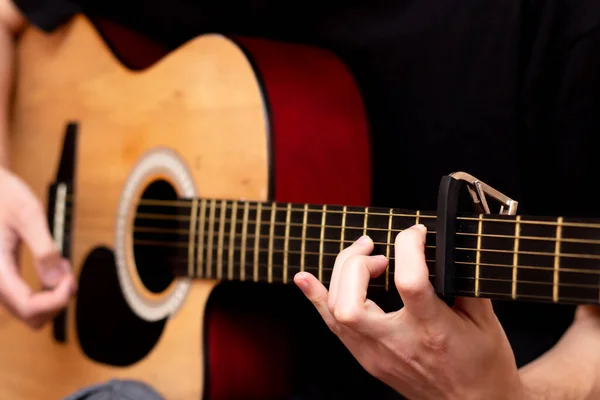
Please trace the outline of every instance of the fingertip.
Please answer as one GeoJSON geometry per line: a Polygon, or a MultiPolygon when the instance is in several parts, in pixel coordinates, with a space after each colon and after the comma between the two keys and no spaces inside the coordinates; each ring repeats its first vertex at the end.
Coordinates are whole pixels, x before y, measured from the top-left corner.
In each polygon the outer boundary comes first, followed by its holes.
{"type": "Polygon", "coordinates": [[[376,262],[387,263],[389,258],[384,255],[375,255],[377,256],[372,256],[372,257],[376,262]]]}
{"type": "Polygon", "coordinates": [[[427,229],[425,225],[421,224],[417,224],[410,227],[399,232],[396,237],[395,244],[398,245],[400,241],[407,240],[414,240],[420,243],[420,244],[424,244],[426,239],[427,229]]]}
{"type": "Polygon", "coordinates": [[[57,252],[49,254],[39,259],[36,265],[37,265],[38,273],[42,282],[45,287],[54,287],[60,283],[62,279],[70,275],[71,273],[71,268],[70,263],[57,252]]]}
{"type": "Polygon", "coordinates": [[[410,229],[414,229],[420,233],[420,234],[423,238],[426,236],[427,232],[427,228],[425,225],[421,224],[416,224],[410,229]]]}
{"type": "Polygon", "coordinates": [[[384,255],[378,255],[376,256],[372,256],[371,259],[372,263],[369,264],[370,268],[369,269],[372,277],[374,278],[380,276],[385,270],[389,264],[389,259],[384,255]]]}
{"type": "Polygon", "coordinates": [[[310,273],[306,272],[300,272],[295,275],[294,280],[296,284],[307,296],[311,296],[315,293],[318,293],[319,289],[327,290],[322,284],[315,276],[310,273]]]}
{"type": "Polygon", "coordinates": [[[308,282],[309,276],[310,275],[304,272],[298,272],[294,277],[294,282],[305,294],[310,287],[310,283],[308,282]]]}
{"type": "Polygon", "coordinates": [[[364,235],[357,239],[355,243],[360,245],[363,246],[369,246],[373,245],[373,242],[371,238],[367,235],[364,235]]]}

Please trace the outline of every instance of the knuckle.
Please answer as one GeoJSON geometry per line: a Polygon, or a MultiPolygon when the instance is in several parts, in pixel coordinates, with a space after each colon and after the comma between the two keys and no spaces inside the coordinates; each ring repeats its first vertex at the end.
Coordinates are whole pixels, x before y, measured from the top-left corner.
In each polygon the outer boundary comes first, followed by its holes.
{"type": "Polygon", "coordinates": [[[347,247],[340,251],[336,257],[335,261],[335,265],[340,264],[344,264],[347,259],[352,256],[353,252],[353,248],[352,245],[348,247],[347,247]]]}
{"type": "Polygon", "coordinates": [[[317,307],[320,307],[326,300],[324,295],[320,294],[316,294],[310,297],[310,301],[317,307]]]}
{"type": "Polygon", "coordinates": [[[353,325],[357,323],[359,319],[359,310],[353,307],[349,307],[345,306],[346,307],[336,307],[334,311],[334,316],[336,320],[345,325],[353,325]]]}
{"type": "Polygon", "coordinates": [[[342,332],[341,326],[333,321],[328,321],[326,324],[333,334],[341,338],[342,332]]]}
{"type": "Polygon", "coordinates": [[[435,331],[429,332],[427,334],[423,335],[422,340],[423,346],[427,349],[432,352],[439,353],[445,353],[448,347],[448,335],[446,332],[439,330],[435,331]]]}
{"type": "Polygon", "coordinates": [[[337,259],[342,258],[352,252],[352,247],[350,246],[343,248],[338,254],[337,259]]]}
{"type": "Polygon", "coordinates": [[[348,257],[348,258],[345,262],[344,266],[344,270],[346,270],[351,273],[354,273],[363,268],[364,264],[364,256],[360,255],[355,255],[348,257]]]}
{"type": "Polygon", "coordinates": [[[400,279],[398,273],[395,278],[395,282],[398,289],[403,295],[408,296],[412,298],[418,298],[424,295],[426,287],[423,282],[417,279],[400,279]]]}
{"type": "Polygon", "coordinates": [[[412,367],[420,365],[420,359],[418,354],[416,350],[410,347],[404,346],[400,348],[395,349],[398,358],[404,365],[412,367]]]}
{"type": "Polygon", "coordinates": [[[363,253],[372,245],[372,241],[369,237],[367,243],[363,242],[359,242],[358,240],[353,242],[348,246],[342,249],[338,254],[336,261],[341,260],[342,261],[354,255],[363,253]]]}
{"type": "Polygon", "coordinates": [[[17,317],[25,323],[30,326],[34,325],[35,319],[35,315],[27,308],[22,305],[17,305],[15,308],[15,313],[17,317]]]}

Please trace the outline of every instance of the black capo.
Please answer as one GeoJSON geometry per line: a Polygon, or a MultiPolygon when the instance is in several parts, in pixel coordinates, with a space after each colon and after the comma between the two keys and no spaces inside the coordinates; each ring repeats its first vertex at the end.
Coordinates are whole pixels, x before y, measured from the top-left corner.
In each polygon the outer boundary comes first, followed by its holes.
{"type": "Polygon", "coordinates": [[[471,175],[464,172],[457,172],[446,176],[442,177],[439,188],[438,197],[436,228],[436,259],[434,288],[439,295],[451,295],[454,291],[455,261],[455,248],[456,220],[460,190],[465,184],[472,198],[476,211],[481,214],[491,214],[486,198],[486,194],[501,203],[500,214],[505,215],[515,215],[518,207],[518,202],[510,198],[471,175]]]}

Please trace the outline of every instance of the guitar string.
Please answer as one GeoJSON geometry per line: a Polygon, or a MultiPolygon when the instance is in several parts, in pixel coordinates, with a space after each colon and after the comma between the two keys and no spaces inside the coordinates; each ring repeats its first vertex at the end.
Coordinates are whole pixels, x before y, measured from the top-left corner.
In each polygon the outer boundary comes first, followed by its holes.
{"type": "MultiPolygon", "coordinates": [[[[436,215],[427,211],[413,211],[409,211],[400,213],[388,212],[395,209],[390,207],[387,212],[367,211],[367,208],[371,210],[376,209],[384,210],[385,207],[364,207],[365,211],[346,210],[348,211],[332,209],[328,207],[344,207],[336,204],[328,205],[327,214],[348,214],[389,217],[390,213],[394,217],[401,217],[427,219],[437,219],[436,215]]],[[[553,220],[541,220],[534,216],[528,217],[533,219],[525,219],[529,216],[522,216],[518,223],[521,225],[556,226],[579,228],[600,229],[600,222],[596,223],[586,222],[570,222],[567,218],[563,218],[563,222],[558,222],[559,217],[538,217],[541,218],[550,218],[553,220]]],[[[500,216],[496,214],[483,214],[483,223],[490,222],[495,222],[517,225],[516,216],[508,215],[504,215],[500,216]]],[[[238,210],[240,204],[246,203],[246,201],[234,200],[215,199],[215,209],[220,210],[222,200],[227,202],[225,208],[230,210],[234,202],[238,204],[238,210]]],[[[273,202],[263,202],[247,201],[250,204],[256,204],[261,203],[261,211],[271,211],[273,202]]],[[[479,221],[479,214],[476,216],[457,216],[457,221],[479,221]]],[[[321,214],[322,210],[321,205],[315,204],[307,204],[311,207],[320,207],[318,208],[308,208],[306,212],[321,214]]],[[[158,202],[169,202],[164,200],[153,200],[147,199],[138,201],[137,205],[149,205],[158,202]]],[[[276,202],[276,210],[283,212],[287,210],[287,203],[276,202]]],[[[294,208],[301,205],[298,203],[292,203],[291,211],[303,213],[305,211],[304,207],[294,208]]],[[[191,201],[179,200],[173,200],[172,203],[179,201],[183,204],[191,207],[191,201]]],[[[172,214],[158,213],[154,213],[155,215],[172,217],[172,214]]],[[[199,199],[205,201],[208,205],[212,200],[204,199],[199,199]]],[[[249,210],[256,210],[255,206],[250,205],[249,210]]],[[[347,206],[354,208],[364,208],[357,206],[347,206]]],[[[175,207],[178,205],[171,205],[168,207],[175,207]]],[[[177,218],[187,218],[181,216],[177,218]]]]}
{"type": "MultiPolygon", "coordinates": [[[[501,268],[514,269],[514,265],[492,265],[480,263],[480,280],[482,275],[484,275],[487,268],[491,269],[497,267],[501,268]]],[[[547,282],[523,280],[515,279],[517,280],[509,279],[503,280],[503,282],[509,282],[541,284],[550,284],[547,282]]],[[[595,288],[600,288],[600,286],[584,284],[562,282],[558,282],[567,286],[571,286],[595,288]]],[[[539,267],[531,267],[529,268],[518,266],[516,267],[520,270],[529,269],[534,269],[551,272],[555,270],[551,268],[539,267]]],[[[289,251],[288,249],[288,254],[302,254],[319,256],[320,252],[313,252],[289,251]]],[[[270,254],[267,250],[258,251],[264,255],[271,254],[284,254],[284,251],[280,249],[274,249],[270,254]]],[[[476,266],[478,263],[470,262],[455,262],[455,264],[461,265],[476,266]]],[[[156,246],[156,243],[138,243],[134,241],[134,244],[145,246],[156,246]]],[[[333,267],[322,266],[320,269],[324,271],[329,271],[333,270],[333,267]]],[[[241,246],[234,246],[233,251],[240,251],[240,252],[235,255],[241,254],[241,246]]],[[[285,269],[285,267],[276,263],[273,266],[279,269],[285,269]]],[[[600,271],[593,271],[588,274],[591,275],[599,275],[600,271]]],[[[231,249],[228,245],[221,248],[225,252],[231,249]]],[[[426,259],[426,263],[435,263],[436,260],[426,259]]],[[[333,256],[337,256],[337,254],[330,253],[326,253],[322,255],[333,256]]],[[[228,263],[228,259],[222,258],[222,263],[228,263]]],[[[178,261],[187,263],[187,259],[182,259],[178,261]]],[[[319,269],[319,266],[312,266],[311,269],[319,269]]],[[[388,260],[394,260],[394,257],[388,257],[388,260]]],[[[390,276],[393,276],[393,272],[389,271],[390,276]]],[[[501,278],[486,278],[495,280],[501,278]]],[[[561,271],[564,272],[575,272],[573,271],[561,271]]],[[[213,248],[213,252],[217,249],[213,248]]]]}
{"type": "MultiPolygon", "coordinates": [[[[330,207],[343,207],[343,205],[328,205],[327,214],[335,213],[338,214],[350,214],[389,217],[391,208],[387,212],[385,207],[373,207],[347,206],[354,208],[364,208],[366,211],[350,210],[342,210],[330,209],[330,207]],[[370,211],[377,208],[383,212],[370,211]],[[367,212],[366,208],[371,208],[367,212]]],[[[171,207],[191,206],[191,201],[183,200],[165,200],[143,199],[137,202],[138,206],[143,205],[163,205],[171,207]]],[[[523,219],[522,215],[519,224],[549,225],[555,226],[560,224],[556,221],[560,217],[543,217],[555,219],[553,220],[543,221],[537,220],[535,216],[530,216],[533,220],[523,219]]],[[[409,217],[414,218],[418,217],[423,218],[434,219],[438,217],[432,211],[429,215],[427,211],[415,211],[415,214],[402,212],[396,215],[392,211],[392,216],[409,217]]],[[[484,222],[499,222],[516,223],[515,216],[505,215],[506,219],[494,217],[498,214],[483,214],[484,218],[484,222]]],[[[256,210],[256,207],[250,204],[254,202],[235,200],[215,199],[215,205],[216,209],[220,209],[222,200],[226,202],[225,209],[231,209],[233,203],[244,203],[249,202],[249,210],[256,210]]],[[[560,223],[561,226],[590,227],[600,229],[600,223],[572,222],[564,221],[560,223]]],[[[288,203],[292,205],[291,212],[304,212],[304,205],[299,203],[288,203]],[[295,209],[294,206],[301,206],[295,209]]],[[[308,205],[316,208],[308,208],[307,211],[319,214],[323,212],[320,204],[310,204],[308,205]]],[[[270,205],[274,202],[260,202],[262,211],[271,211],[270,205]]],[[[287,203],[276,202],[276,209],[280,211],[287,211],[287,203]]],[[[479,215],[471,217],[457,216],[457,220],[464,220],[479,221],[479,215]]],[[[212,201],[208,199],[200,199],[208,203],[212,201]]]]}
{"type": "MultiPolygon", "coordinates": [[[[457,248],[457,250],[461,250],[487,252],[498,252],[512,254],[526,254],[552,257],[559,256],[564,257],[600,259],[599,255],[574,254],[566,253],[560,254],[545,252],[520,251],[516,252],[507,250],[495,249],[457,248]]],[[[560,268],[560,272],[568,272],[590,274],[599,274],[600,272],[589,270],[566,268],[560,268]]],[[[504,237],[509,235],[501,235],[457,233],[457,235],[481,236],[494,237],[504,237]]],[[[493,267],[517,268],[522,269],[527,266],[503,265],[487,265],[493,267]]],[[[331,228],[342,228],[341,226],[313,224],[308,226],[331,228]]],[[[557,239],[553,239],[540,237],[534,239],[543,240],[550,240],[556,243],[557,239]]],[[[554,272],[554,268],[539,267],[535,268],[554,272]]],[[[357,227],[345,226],[344,229],[362,229],[365,227],[357,227]]],[[[368,230],[375,230],[388,231],[388,229],[374,228],[367,227],[368,230]]],[[[435,216],[419,215],[420,218],[435,218],[435,216]]],[[[332,239],[325,239],[325,241],[340,243],[340,241],[332,239]]],[[[321,210],[307,210],[310,211],[321,215],[321,210]]],[[[320,239],[305,238],[305,240],[319,241],[320,239]]],[[[294,237],[290,237],[291,240],[301,240],[301,238],[294,237]]],[[[215,204],[215,209],[221,209],[220,204],[215,204]]],[[[581,244],[581,240],[575,239],[570,240],[581,244]]],[[[392,232],[401,232],[402,230],[391,229],[392,232]]],[[[368,213],[362,212],[355,213],[361,215],[365,215],[368,213]]],[[[392,245],[392,243],[375,243],[377,244],[392,245]]],[[[387,217],[391,214],[379,214],[387,217]]],[[[521,236],[520,240],[529,238],[521,236]]],[[[325,253],[325,255],[335,255],[337,254],[325,253]]],[[[268,236],[262,235],[261,238],[268,238],[268,236]]],[[[393,217],[401,214],[395,214],[391,213],[393,217]]],[[[276,223],[276,225],[287,225],[280,223],[276,223]]],[[[279,239],[285,239],[285,237],[276,237],[279,239]]],[[[417,217],[417,215],[410,215],[410,217],[417,217]]],[[[335,213],[335,210],[331,210],[330,213],[335,213]]],[[[377,215],[375,212],[368,215],[377,215]]],[[[170,220],[173,216],[167,215],[170,220]]],[[[298,226],[303,226],[303,224],[295,224],[298,226]]],[[[351,210],[345,213],[353,213],[351,210]]],[[[504,220],[498,220],[502,222],[507,222],[504,220]]],[[[433,246],[427,246],[431,248],[436,248],[433,246]]],[[[281,207],[281,211],[286,210],[281,207]]],[[[295,211],[302,211],[303,213],[304,209],[295,211]]],[[[268,206],[264,209],[268,210],[268,206]]],[[[259,225],[267,225],[263,223],[259,225]]],[[[563,226],[567,224],[563,222],[563,226]]],[[[432,231],[428,233],[436,233],[432,231]]]]}
{"type": "MultiPolygon", "coordinates": [[[[600,224],[587,223],[565,222],[560,223],[551,221],[527,220],[521,219],[518,223],[522,225],[542,225],[581,228],[589,228],[596,229],[600,228],[600,224]]],[[[375,212],[346,210],[346,214],[353,214],[374,216],[377,215],[389,217],[402,217],[426,219],[431,219],[438,218],[434,215],[420,214],[403,214],[391,212],[381,213],[375,212]]],[[[518,222],[508,219],[499,219],[488,215],[484,215],[483,222],[495,222],[515,224],[518,222]]],[[[464,235],[488,237],[496,237],[515,238],[515,236],[503,235],[481,234],[482,235],[457,232],[457,235],[464,235]]],[[[515,297],[526,298],[535,298],[551,300],[553,296],[526,295],[517,293],[515,297]]],[[[480,295],[501,296],[503,297],[510,296],[506,293],[497,293],[480,291],[480,295]]],[[[538,237],[525,237],[521,236],[520,239],[544,240],[557,241],[555,238],[538,237]]],[[[597,244],[597,241],[587,239],[569,239],[572,241],[578,243],[586,243],[597,244]]],[[[462,217],[458,216],[457,221],[479,221],[479,219],[474,217],[462,217]]],[[[587,302],[591,300],[587,299],[583,299],[573,298],[569,300],[577,302],[587,302]]],[[[321,214],[321,210],[317,209],[307,209],[307,212],[321,214]]],[[[335,210],[328,210],[328,214],[343,214],[343,212],[335,210]]],[[[557,256],[553,253],[536,252],[540,255],[557,256]]],[[[350,227],[346,226],[345,229],[364,229],[364,227],[350,227]]],[[[507,265],[503,267],[512,268],[522,268],[521,266],[507,265]]],[[[456,292],[471,295],[475,292],[463,291],[456,292]]],[[[299,212],[304,212],[305,208],[299,209],[292,209],[292,211],[299,212]]],[[[220,210],[220,200],[215,206],[215,210],[220,210]]],[[[268,211],[273,210],[269,207],[264,205],[263,210],[268,211]]],[[[473,280],[476,278],[470,277],[464,277],[460,279],[468,279],[473,280]]],[[[368,230],[380,230],[377,228],[373,228],[367,227],[368,230]]],[[[479,277],[480,280],[491,280],[491,278],[483,278],[479,277]]],[[[530,282],[534,284],[547,284],[549,283],[530,282]]],[[[400,232],[403,230],[396,230],[392,229],[392,232],[400,232]]],[[[468,248],[464,250],[478,251],[476,249],[472,249],[468,248]]],[[[568,270],[564,268],[561,268],[561,272],[568,270]]],[[[171,220],[173,216],[166,214],[171,220]]],[[[558,283],[558,285],[568,285],[564,283],[558,283]]],[[[279,211],[285,210],[282,206],[279,211]]],[[[597,271],[591,271],[592,273],[597,274],[597,271]]],[[[513,282],[513,280],[505,280],[508,282],[513,282]]],[[[549,268],[544,268],[547,270],[554,270],[549,268]]],[[[562,296],[560,300],[566,300],[562,296]]],[[[386,229],[380,229],[384,231],[389,231],[386,229]]],[[[566,238],[561,241],[570,240],[566,238]]],[[[428,233],[435,233],[433,230],[428,233]]],[[[510,253],[516,253],[514,252],[503,251],[510,253]]],[[[537,267],[538,270],[544,267],[537,267]]],[[[270,204],[264,202],[261,204],[270,204]]],[[[578,272],[576,269],[572,272],[578,272]]],[[[155,214],[158,215],[166,215],[164,214],[155,214]]],[[[314,225],[320,227],[322,225],[314,225]]],[[[325,228],[330,227],[326,225],[325,228]]]]}
{"type": "MultiPolygon", "coordinates": [[[[467,236],[475,238],[479,237],[484,238],[507,239],[517,239],[521,242],[525,240],[529,240],[565,243],[600,245],[600,240],[596,239],[584,239],[560,236],[561,238],[524,235],[514,235],[468,232],[456,232],[455,236],[465,237],[467,236]]],[[[301,226],[330,229],[339,229],[343,228],[347,230],[353,229],[358,230],[364,230],[365,226],[344,226],[327,224],[323,225],[319,224],[311,224],[275,222],[275,226],[301,226]]],[[[135,219],[142,220],[152,220],[181,221],[186,222],[190,220],[183,217],[168,218],[168,215],[159,215],[137,214],[135,219]]],[[[393,229],[372,227],[367,226],[367,231],[376,232],[386,232],[399,233],[406,229],[391,228],[393,229]]],[[[563,252],[563,256],[575,257],[580,256],[586,258],[600,259],[600,254],[573,253],[572,255],[563,252]]],[[[143,227],[150,229],[155,229],[157,233],[163,230],[165,234],[167,228],[143,227]]],[[[536,252],[537,255],[548,255],[555,256],[555,253],[543,252],[536,252]]],[[[262,220],[258,225],[265,226],[270,226],[270,222],[262,220]]],[[[247,225],[252,226],[256,225],[255,221],[248,220],[247,225]]],[[[79,218],[80,221],[97,220],[93,218],[79,218]]],[[[229,225],[233,219],[227,218],[224,223],[229,225]]],[[[428,230],[427,234],[436,234],[436,230],[428,230]]],[[[493,249],[481,249],[481,251],[493,251],[493,249]]],[[[170,233],[175,233],[177,229],[173,228],[170,233]]],[[[496,251],[506,252],[509,251],[500,249],[496,251]]],[[[238,220],[235,225],[242,223],[238,220]]],[[[185,233],[190,233],[186,228],[185,233]]],[[[524,254],[534,254],[532,253],[521,253],[524,254]]],[[[125,217],[119,217],[121,220],[125,217]]]]}
{"type": "MultiPolygon", "coordinates": [[[[509,239],[514,239],[518,238],[520,241],[527,240],[546,241],[554,243],[558,241],[561,243],[595,244],[600,245],[600,240],[592,239],[586,239],[568,238],[562,237],[558,238],[554,237],[542,237],[519,235],[490,234],[486,233],[456,232],[456,236],[470,236],[475,238],[479,237],[486,238],[509,239]]],[[[166,228],[146,227],[136,227],[150,232],[177,233],[189,234],[189,229],[166,228]]],[[[272,225],[279,226],[296,226],[300,227],[304,226],[309,227],[321,228],[322,224],[313,224],[276,222],[272,225]]],[[[364,226],[343,226],[325,224],[323,228],[330,229],[343,228],[347,230],[349,229],[364,230],[364,226]]],[[[393,229],[371,227],[367,227],[368,231],[400,233],[403,229],[393,229]]],[[[158,218],[147,217],[143,214],[138,214],[135,218],[145,220],[158,218]],[[142,215],[142,218],[138,217],[142,215]]],[[[269,221],[261,221],[260,226],[271,226],[269,221]]],[[[255,221],[248,220],[247,225],[256,225],[255,221]]],[[[435,230],[428,230],[427,234],[436,234],[435,230]]],[[[225,221],[225,224],[231,224],[232,219],[230,218],[225,221]]],[[[236,220],[236,226],[242,222],[236,220]]]]}
{"type": "MultiPolygon", "coordinates": [[[[185,277],[199,279],[218,279],[237,280],[242,281],[242,278],[235,278],[241,270],[242,265],[238,262],[234,262],[231,268],[226,260],[222,260],[220,272],[219,267],[218,260],[213,260],[210,266],[205,266],[206,270],[210,270],[211,276],[204,276],[184,274],[185,277]],[[220,274],[221,278],[217,278],[220,274]]],[[[600,290],[600,285],[595,285],[563,283],[555,283],[528,281],[517,281],[517,284],[527,284],[549,286],[563,288],[571,287],[576,288],[582,288],[600,290]]],[[[478,278],[458,275],[452,278],[459,280],[475,281],[476,280],[488,282],[513,283],[511,279],[491,278],[482,277],[478,278]]],[[[259,268],[264,272],[268,269],[268,265],[264,263],[257,263],[250,262],[245,264],[244,269],[246,276],[253,276],[247,273],[252,269],[259,268]]],[[[368,287],[375,287],[386,288],[385,284],[377,283],[373,280],[384,278],[383,271],[380,276],[369,281],[368,287]]],[[[319,267],[313,266],[304,268],[305,272],[312,273],[317,279],[319,267]]],[[[513,296],[508,292],[503,293],[499,292],[488,292],[491,294],[499,296],[513,296]]],[[[259,274],[258,282],[263,282],[268,281],[268,276],[259,274]]],[[[274,264],[272,267],[273,272],[278,272],[282,270],[281,266],[274,264]]],[[[272,280],[280,283],[284,283],[283,279],[278,276],[274,276],[272,280]]],[[[291,268],[293,272],[300,272],[300,267],[296,265],[291,268]]],[[[187,260],[180,259],[176,261],[186,265],[186,273],[187,271],[187,260]]],[[[322,271],[327,272],[331,272],[333,268],[322,267],[322,271]]],[[[331,282],[326,279],[319,280],[325,285],[331,282]]],[[[394,275],[393,271],[389,271],[389,276],[393,279],[394,275]]],[[[428,278],[435,278],[435,274],[430,273],[428,278]]],[[[248,278],[243,281],[255,281],[254,279],[248,278]]],[[[579,298],[583,301],[590,301],[590,299],[579,298]]],[[[552,299],[551,295],[541,297],[552,299]]],[[[294,278],[285,280],[290,283],[294,278]]],[[[517,293],[517,297],[525,295],[517,293]]],[[[474,289],[471,294],[475,294],[474,289]]],[[[395,286],[390,284],[389,287],[395,286]]],[[[427,262],[432,262],[428,259],[427,262]]],[[[467,291],[462,290],[463,293],[467,291]]]]}
{"type": "MultiPolygon", "coordinates": [[[[534,252],[502,250],[498,249],[480,249],[469,247],[455,247],[456,250],[476,252],[476,251],[509,254],[535,255],[545,257],[554,257],[558,254],[547,252],[534,252]]],[[[152,245],[163,245],[173,247],[183,247],[187,248],[189,245],[187,238],[186,240],[163,241],[152,241],[152,245]]],[[[600,274],[600,271],[583,268],[560,267],[560,272],[567,272],[587,274],[600,274]]],[[[600,256],[590,256],[574,254],[560,253],[558,255],[566,258],[583,259],[600,259],[600,256]]],[[[303,238],[294,236],[289,236],[289,240],[293,241],[320,242],[322,239],[307,237],[303,238]]],[[[554,271],[553,267],[518,265],[516,267],[522,269],[536,269],[548,271],[554,271]]],[[[495,263],[480,263],[479,265],[486,265],[490,267],[496,267],[515,268],[513,264],[495,263]]],[[[394,243],[373,241],[375,245],[394,246],[394,243]]],[[[342,242],[338,239],[323,239],[324,242],[339,244],[342,242]]],[[[285,236],[275,235],[273,239],[285,240],[285,236]]],[[[363,230],[362,228],[345,226],[346,230],[351,229],[363,230]]],[[[435,249],[436,245],[426,245],[425,249],[435,249]]],[[[260,239],[268,239],[270,235],[260,235],[260,239]]],[[[247,234],[247,238],[255,238],[254,234],[247,234]]],[[[352,244],[353,240],[344,240],[344,243],[352,244]]],[[[141,244],[141,239],[136,239],[135,243],[141,244]]],[[[339,254],[325,253],[325,255],[333,256],[339,254]]],[[[242,235],[236,232],[235,237],[239,237],[242,235]]],[[[187,229],[184,234],[190,234],[187,229]]],[[[392,231],[402,232],[402,230],[394,230],[392,231]]],[[[86,232],[80,230],[80,234],[86,232]]],[[[427,233],[434,233],[431,230],[427,233]]],[[[138,228],[136,226],[134,233],[138,228]]],[[[229,233],[226,234],[229,238],[229,233]]],[[[395,259],[391,256],[390,259],[395,259]]],[[[316,227],[320,225],[313,225],[316,227]]]]}
{"type": "MultiPolygon", "coordinates": [[[[511,254],[543,256],[581,259],[587,259],[600,260],[600,254],[589,254],[584,252],[578,253],[560,253],[544,251],[537,251],[496,249],[484,248],[456,247],[457,250],[487,252],[511,254]]],[[[342,228],[342,226],[334,225],[311,224],[310,226],[319,228],[332,229],[342,228]]],[[[479,236],[484,237],[483,234],[467,235],[457,231],[456,236],[479,236]]],[[[350,229],[357,229],[362,230],[366,228],[362,227],[353,227],[345,226],[343,227],[346,231],[350,229]]],[[[258,224],[261,226],[270,226],[271,222],[265,221],[258,224]]],[[[372,230],[377,230],[385,232],[390,230],[382,228],[376,229],[371,229],[367,227],[367,231],[372,230]]],[[[562,238],[556,238],[551,242],[556,243],[563,243],[562,238]]],[[[391,233],[399,233],[403,231],[402,229],[392,229],[391,233]]],[[[298,223],[291,226],[308,226],[310,225],[298,223]]],[[[275,223],[275,225],[281,226],[285,226],[287,223],[275,223]]],[[[427,234],[434,234],[437,232],[428,230],[427,234]]],[[[328,239],[328,241],[333,241],[339,243],[339,240],[333,239],[328,239]]],[[[575,239],[573,243],[584,244],[575,239]]],[[[519,237],[520,244],[524,240],[523,237],[519,237]]],[[[231,226],[231,220],[226,220],[225,224],[229,223],[231,226]]],[[[383,243],[387,245],[392,245],[392,243],[383,243]]],[[[140,219],[138,214],[138,219],[140,219]]],[[[565,241],[564,243],[569,243],[565,241]]]]}
{"type": "MultiPolygon", "coordinates": [[[[555,236],[551,237],[520,235],[518,237],[520,241],[525,240],[534,240],[567,243],[592,244],[600,244],[600,240],[592,239],[582,239],[570,237],[564,237],[556,238],[555,236]]],[[[184,216],[175,216],[164,214],[136,213],[136,219],[177,221],[188,222],[190,219],[184,216]]],[[[293,223],[275,222],[274,225],[279,226],[302,226],[334,229],[338,228],[351,229],[357,229],[364,230],[365,226],[344,226],[325,224],[309,224],[293,223]]],[[[507,235],[483,233],[456,232],[456,236],[467,236],[510,239],[516,239],[517,235],[507,235]]],[[[366,226],[367,231],[375,231],[388,232],[391,229],[366,226]]],[[[270,225],[270,222],[262,220],[259,224],[262,226],[270,225]]],[[[391,228],[392,233],[398,233],[403,230],[391,228]]],[[[230,224],[233,219],[229,216],[225,222],[230,224]]],[[[427,232],[435,235],[435,231],[431,230],[427,232]]],[[[248,221],[248,224],[255,224],[255,221],[248,221]]],[[[424,217],[415,215],[414,218],[422,218],[424,217]]],[[[600,255],[593,255],[594,256],[600,259],[600,255]]],[[[391,215],[387,214],[388,218],[391,215]]]]}
{"type": "MultiPolygon", "coordinates": [[[[188,248],[189,244],[185,241],[181,240],[171,241],[166,241],[147,239],[136,239],[134,243],[144,243],[156,245],[163,245],[173,247],[177,247],[188,248]]],[[[287,236],[288,240],[300,242],[304,241],[309,242],[325,242],[337,244],[346,243],[354,243],[354,240],[345,240],[343,241],[335,239],[325,239],[305,237],[287,236]]],[[[455,250],[466,251],[492,252],[497,250],[492,249],[488,250],[466,247],[455,247],[455,250]]],[[[259,235],[259,239],[271,239],[286,240],[286,236],[274,235],[273,236],[264,234],[265,235],[259,235]]],[[[519,254],[530,255],[534,252],[516,252],[507,250],[503,250],[502,253],[507,254],[519,254]]],[[[381,242],[373,241],[374,245],[389,246],[393,246],[396,244],[392,243],[381,242]]],[[[558,253],[540,253],[535,255],[540,255],[546,257],[555,257],[558,253]]],[[[425,249],[434,249],[437,247],[433,245],[425,245],[425,249]]],[[[323,253],[324,255],[335,256],[339,254],[339,253],[323,253]]],[[[554,267],[547,267],[539,266],[539,268],[545,268],[548,270],[554,270],[554,267]]],[[[256,238],[256,236],[251,234],[247,234],[246,238],[256,238]]],[[[233,238],[241,238],[242,234],[236,233],[233,238]]],[[[578,268],[571,268],[575,270],[594,271],[578,268]]],[[[497,264],[506,266],[513,267],[513,264],[497,264]]],[[[574,257],[566,256],[570,258],[588,259],[589,258],[574,257]]],[[[231,237],[228,232],[226,237],[230,238],[231,237]]],[[[321,254],[320,252],[314,254],[321,254]]],[[[392,256],[390,259],[394,259],[392,256]]]]}

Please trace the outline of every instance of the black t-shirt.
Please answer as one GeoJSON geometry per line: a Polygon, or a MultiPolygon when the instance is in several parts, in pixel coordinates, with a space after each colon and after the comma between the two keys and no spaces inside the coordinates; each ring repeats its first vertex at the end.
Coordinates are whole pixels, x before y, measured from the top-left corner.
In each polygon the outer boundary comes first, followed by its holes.
{"type": "MultiPolygon", "coordinates": [[[[597,154],[600,145],[600,2],[593,0],[365,0],[284,2],[279,0],[214,1],[172,0],[163,3],[155,0],[15,0],[31,22],[49,31],[77,12],[103,17],[137,30],[172,48],[204,32],[248,35],[317,45],[332,50],[350,67],[362,92],[372,133],[375,156],[373,197],[376,205],[435,210],[439,177],[457,170],[467,171],[519,201],[521,214],[600,216],[594,191],[600,169],[597,154]]],[[[572,320],[573,307],[533,304],[496,302],[496,309],[514,348],[519,366],[533,359],[552,346],[572,320]]]]}

